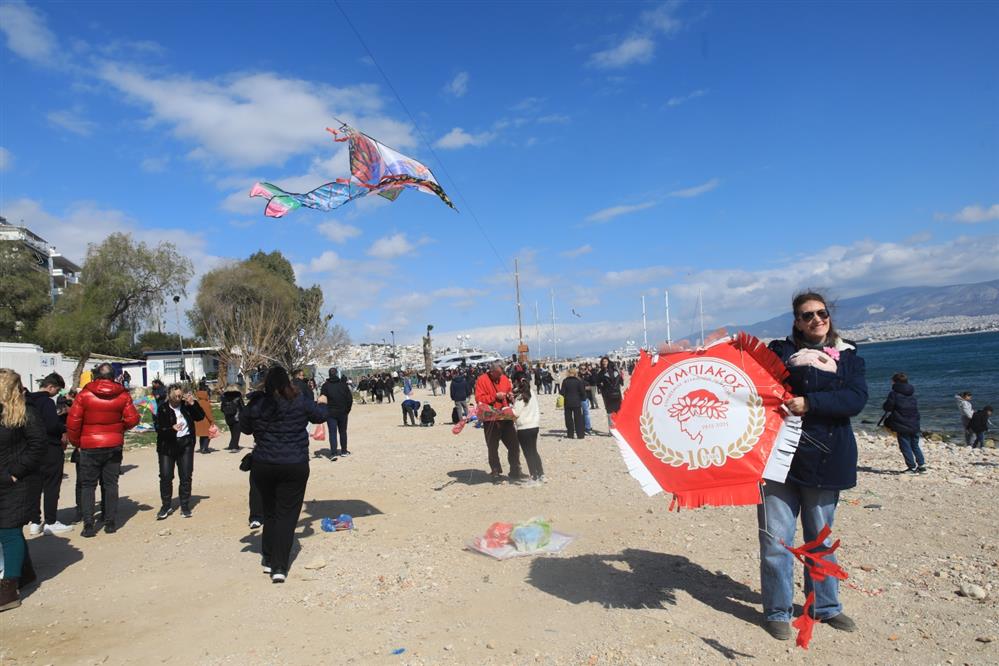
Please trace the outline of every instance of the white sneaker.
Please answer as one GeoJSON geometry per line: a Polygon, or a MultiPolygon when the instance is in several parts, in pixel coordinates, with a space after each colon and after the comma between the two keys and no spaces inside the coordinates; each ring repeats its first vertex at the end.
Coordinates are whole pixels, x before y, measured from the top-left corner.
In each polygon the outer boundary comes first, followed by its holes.
{"type": "Polygon", "coordinates": [[[34,536],[41,534],[42,530],[42,525],[37,523],[29,523],[29,535],[34,536]]]}
{"type": "Polygon", "coordinates": [[[262,523],[260,521],[254,520],[249,523],[249,528],[252,529],[258,529],[262,527],[262,523]]]}
{"type": "Polygon", "coordinates": [[[63,524],[58,521],[51,524],[45,524],[43,532],[47,535],[49,535],[62,533],[73,530],[72,526],[63,524]]]}
{"type": "Polygon", "coordinates": [[[286,574],[279,572],[272,572],[271,577],[272,583],[284,583],[286,579],[286,574]]]}

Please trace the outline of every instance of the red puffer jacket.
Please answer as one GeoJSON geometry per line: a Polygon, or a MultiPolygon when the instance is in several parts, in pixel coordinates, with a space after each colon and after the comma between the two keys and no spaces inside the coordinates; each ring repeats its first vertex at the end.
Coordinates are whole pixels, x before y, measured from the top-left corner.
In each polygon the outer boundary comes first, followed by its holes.
{"type": "Polygon", "coordinates": [[[134,427],[140,422],[140,416],[133,405],[129,394],[122,385],[108,379],[97,379],[87,384],[76,398],[67,416],[66,427],[69,441],[75,446],[85,449],[108,448],[122,446],[124,441],[124,431],[134,427]]]}

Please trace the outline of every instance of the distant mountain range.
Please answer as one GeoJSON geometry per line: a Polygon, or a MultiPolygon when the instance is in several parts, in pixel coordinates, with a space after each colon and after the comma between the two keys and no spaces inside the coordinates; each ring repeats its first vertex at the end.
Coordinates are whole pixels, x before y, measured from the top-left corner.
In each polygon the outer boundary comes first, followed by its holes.
{"type": "MultiPolygon", "coordinates": [[[[999,279],[986,282],[938,287],[902,287],[836,301],[833,306],[834,320],[837,329],[849,329],[868,324],[900,320],[918,321],[947,316],[999,315],[999,279]]],[[[792,319],[791,312],[747,326],[728,326],[729,331],[743,330],[762,338],[782,337],[788,334],[792,319]]]]}

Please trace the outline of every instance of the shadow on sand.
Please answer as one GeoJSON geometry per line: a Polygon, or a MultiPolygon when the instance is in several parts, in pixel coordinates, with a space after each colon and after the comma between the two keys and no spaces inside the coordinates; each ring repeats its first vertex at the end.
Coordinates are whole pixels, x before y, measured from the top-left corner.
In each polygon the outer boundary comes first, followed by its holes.
{"type": "Polygon", "coordinates": [[[83,559],[83,554],[81,550],[72,545],[68,539],[53,535],[48,535],[33,539],[28,542],[28,549],[32,563],[38,576],[38,583],[31,586],[21,592],[22,599],[27,597],[49,580],[54,578],[66,569],[83,559]]]}
{"type": "Polygon", "coordinates": [[[759,622],[760,612],[757,607],[761,602],[760,594],[721,572],[711,572],[682,556],[627,548],[621,554],[601,555],[585,555],[567,558],[543,558],[532,561],[528,581],[539,590],[575,604],[593,602],[609,608],[647,609],[676,604],[676,593],[679,589],[716,610],[755,625],[759,622]]]}

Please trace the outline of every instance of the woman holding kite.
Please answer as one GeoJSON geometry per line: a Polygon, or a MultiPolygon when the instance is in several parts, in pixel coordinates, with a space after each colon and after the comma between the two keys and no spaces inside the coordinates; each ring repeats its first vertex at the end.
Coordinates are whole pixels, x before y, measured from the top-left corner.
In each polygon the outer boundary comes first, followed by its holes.
{"type": "MultiPolygon", "coordinates": [[[[825,525],[832,526],[840,491],[856,486],[857,446],[849,419],[862,411],[868,396],[864,361],[856,352],[855,345],[839,337],[835,330],[825,298],[818,293],[808,292],[795,296],[792,303],[794,318],[792,334],[784,340],[775,340],[768,347],[782,359],[790,374],[787,381],[795,396],[784,405],[793,414],[802,417],[802,435],[785,482],[767,481],[763,489],[764,498],[758,509],[764,627],[775,639],[790,640],[794,587],[793,583],[794,557],[783,545],[794,543],[797,519],[800,515],[805,541],[813,541],[825,525]]],[[[805,575],[805,593],[815,592],[814,618],[839,630],[855,631],[855,623],[843,611],[838,596],[838,579],[831,577],[815,582],[805,575]]]]}

